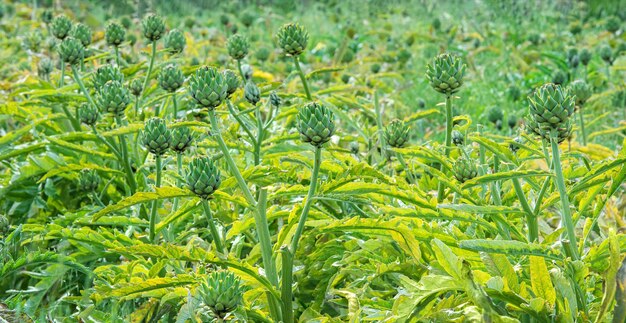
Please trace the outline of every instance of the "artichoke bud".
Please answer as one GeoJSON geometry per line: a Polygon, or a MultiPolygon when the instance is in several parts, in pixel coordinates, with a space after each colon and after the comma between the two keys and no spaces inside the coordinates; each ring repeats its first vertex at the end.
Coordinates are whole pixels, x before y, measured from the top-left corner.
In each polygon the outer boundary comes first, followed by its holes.
{"type": "Polygon", "coordinates": [[[108,45],[117,47],[121,45],[124,41],[126,32],[123,26],[117,23],[113,22],[108,24],[105,30],[105,39],[108,45]]]}
{"type": "Polygon", "coordinates": [[[100,116],[99,114],[99,110],[94,106],[90,104],[83,104],[79,110],[80,117],[80,121],[85,124],[89,126],[94,126],[97,122],[100,116]]]}
{"type": "Polygon", "coordinates": [[[136,97],[140,96],[142,92],[143,85],[140,79],[133,79],[129,84],[129,89],[132,95],[136,97]]]}
{"type": "Polygon", "coordinates": [[[271,50],[265,47],[261,47],[255,52],[255,56],[259,61],[264,62],[268,60],[271,54],[271,50]]]}
{"type": "Polygon", "coordinates": [[[620,28],[620,21],[617,17],[613,16],[612,16],[608,18],[605,24],[605,29],[611,33],[616,33],[620,28]]]}
{"type": "Polygon", "coordinates": [[[509,127],[509,128],[513,129],[517,124],[518,123],[518,119],[516,115],[512,114],[508,116],[507,123],[509,127]]]}
{"type": "Polygon", "coordinates": [[[71,36],[77,39],[81,42],[84,47],[86,47],[90,45],[92,41],[92,33],[91,29],[87,26],[81,23],[77,23],[74,27],[71,33],[71,36]]]}
{"type": "Polygon", "coordinates": [[[227,98],[230,98],[239,87],[240,85],[240,80],[236,73],[230,70],[224,70],[223,73],[223,78],[227,85],[227,98]]]}
{"type": "Polygon", "coordinates": [[[228,25],[230,21],[229,17],[227,16],[229,15],[223,14],[221,15],[220,16],[220,21],[222,25],[228,25]]]}
{"type": "Polygon", "coordinates": [[[256,18],[253,13],[249,11],[245,11],[241,16],[240,20],[245,27],[250,27],[254,21],[255,17],[256,18]]]}
{"type": "Polygon", "coordinates": [[[53,63],[52,62],[49,58],[45,57],[43,57],[38,63],[38,69],[37,69],[39,77],[46,78],[53,71],[54,67],[53,63]]]}
{"type": "Polygon", "coordinates": [[[592,96],[592,91],[589,85],[583,80],[576,80],[571,83],[569,88],[571,93],[575,96],[575,101],[577,106],[581,106],[592,96]]]}
{"type": "Polygon", "coordinates": [[[358,154],[360,150],[360,146],[358,141],[352,141],[351,143],[350,141],[349,147],[351,154],[357,155],[358,154]]]}
{"type": "Polygon", "coordinates": [[[458,92],[463,83],[463,78],[465,71],[465,66],[458,57],[446,53],[436,56],[432,63],[427,66],[426,76],[431,86],[437,91],[449,96],[454,93],[458,92]]]}
{"type": "Polygon", "coordinates": [[[40,16],[42,21],[46,24],[47,24],[51,23],[54,17],[53,16],[53,12],[50,10],[47,9],[42,12],[41,16],[40,16]]]}
{"type": "Polygon", "coordinates": [[[454,175],[457,180],[462,183],[474,178],[478,175],[478,170],[476,165],[473,160],[464,158],[465,157],[460,157],[453,165],[453,169],[454,175]]]}
{"type": "Polygon", "coordinates": [[[421,109],[424,109],[426,106],[426,102],[421,98],[417,100],[418,107],[421,109]]]}
{"type": "Polygon", "coordinates": [[[453,130],[451,135],[452,143],[457,146],[461,146],[464,145],[465,141],[465,137],[464,136],[461,132],[457,130],[453,130]]]}
{"type": "Polygon", "coordinates": [[[212,195],[219,187],[221,183],[221,175],[219,170],[212,160],[208,157],[199,157],[192,160],[189,166],[186,178],[188,188],[199,197],[203,199],[209,199],[212,195]]]}
{"type": "Polygon", "coordinates": [[[28,34],[22,41],[22,45],[24,48],[33,52],[39,52],[40,50],[41,45],[42,37],[41,33],[37,30],[28,34]]]}
{"type": "Polygon", "coordinates": [[[153,117],[146,122],[143,132],[142,141],[143,144],[147,149],[150,153],[160,156],[164,154],[170,147],[172,139],[171,131],[167,128],[166,123],[163,119],[157,117],[153,117]]]}
{"type": "Polygon", "coordinates": [[[541,131],[546,130],[563,128],[566,124],[574,111],[574,98],[567,89],[555,84],[547,83],[536,90],[529,98],[529,105],[531,114],[531,118],[535,121],[537,127],[534,127],[541,131]]]}
{"type": "Polygon", "coordinates": [[[169,52],[174,54],[181,53],[184,49],[186,45],[186,40],[183,32],[177,29],[172,29],[167,35],[165,39],[165,46],[169,52]]]}
{"type": "Polygon", "coordinates": [[[498,107],[493,106],[489,109],[487,113],[487,117],[489,122],[493,123],[495,125],[499,120],[501,123],[504,117],[502,110],[498,107]]]}
{"type": "Polygon", "coordinates": [[[94,88],[95,88],[96,92],[100,92],[106,83],[110,81],[116,81],[122,84],[124,80],[124,76],[119,68],[111,65],[104,65],[96,70],[93,77],[92,82],[94,88]]]}
{"type": "Polygon", "coordinates": [[[217,71],[214,67],[203,66],[196,70],[196,74],[192,75],[189,81],[189,91],[192,97],[196,102],[199,105],[205,108],[213,109],[221,104],[226,99],[228,92],[228,85],[225,81],[223,75],[217,71]]]}
{"type": "Polygon", "coordinates": [[[299,111],[296,118],[296,124],[302,140],[316,147],[319,147],[328,142],[335,131],[334,116],[331,110],[325,106],[314,102],[304,105],[299,111]]]}
{"type": "Polygon", "coordinates": [[[113,80],[115,81],[108,81],[97,94],[96,100],[99,105],[104,111],[112,114],[115,116],[122,116],[124,112],[131,100],[129,90],[120,83],[120,82],[113,80]]]}
{"type": "Polygon", "coordinates": [[[163,68],[158,76],[158,80],[161,87],[166,91],[172,93],[179,89],[183,85],[184,79],[183,73],[182,73],[181,69],[174,65],[170,64],[163,68]]]}
{"type": "Polygon", "coordinates": [[[253,70],[251,65],[247,64],[245,64],[241,66],[241,69],[243,73],[246,80],[251,80],[253,74],[253,70]]]}
{"type": "Polygon", "coordinates": [[[269,96],[270,102],[272,105],[273,106],[277,108],[281,106],[282,100],[277,94],[275,91],[271,92],[269,96]]]}
{"type": "Polygon", "coordinates": [[[251,104],[255,106],[260,100],[260,91],[259,89],[254,82],[250,81],[245,85],[244,90],[244,95],[246,100],[251,104]]]}
{"type": "Polygon", "coordinates": [[[162,37],[165,32],[165,24],[163,20],[160,16],[154,14],[150,14],[142,20],[142,29],[144,37],[150,41],[154,42],[162,38],[162,37]]]}
{"type": "Polygon", "coordinates": [[[190,129],[187,127],[177,127],[172,129],[171,133],[172,137],[171,142],[171,149],[178,153],[183,153],[190,148],[193,142],[193,136],[190,129]]]}
{"type": "Polygon", "coordinates": [[[240,60],[246,57],[247,53],[248,55],[250,45],[248,40],[246,37],[239,34],[236,34],[228,38],[227,45],[228,52],[231,57],[236,60],[240,60]]]}
{"type": "Polygon", "coordinates": [[[51,31],[55,38],[62,40],[69,36],[70,32],[72,28],[72,23],[70,19],[64,15],[59,15],[52,20],[51,25],[51,31]]]}
{"type": "Polygon", "coordinates": [[[84,56],[84,48],[82,44],[78,39],[71,37],[66,37],[61,43],[58,48],[58,52],[63,62],[64,62],[70,65],[78,65],[84,56]]]}
{"type": "Polygon", "coordinates": [[[385,140],[389,146],[396,148],[402,148],[407,142],[409,138],[409,133],[410,127],[400,120],[394,120],[384,129],[384,133],[383,133],[385,140]]]}
{"type": "Polygon", "coordinates": [[[85,192],[92,192],[97,190],[101,180],[99,176],[95,170],[83,169],[80,173],[78,183],[78,190],[85,192]]]}
{"type": "Polygon", "coordinates": [[[223,318],[229,313],[233,311],[242,304],[243,300],[244,287],[242,285],[240,278],[233,273],[228,271],[216,271],[209,274],[206,281],[202,283],[198,289],[200,296],[200,298],[205,305],[210,308],[214,315],[218,318],[223,318]]]}
{"type": "Polygon", "coordinates": [[[552,83],[559,85],[561,85],[567,82],[568,77],[565,72],[559,70],[555,72],[552,78],[552,83]]]}
{"type": "Polygon", "coordinates": [[[287,54],[293,56],[298,56],[306,49],[308,41],[309,36],[307,31],[303,27],[298,24],[294,23],[290,23],[282,26],[279,30],[277,34],[278,43],[281,49],[287,54]]]}
{"type": "Polygon", "coordinates": [[[521,91],[518,86],[512,85],[507,88],[507,97],[512,101],[518,101],[521,97],[521,91]]]}
{"type": "Polygon", "coordinates": [[[612,61],[612,56],[613,56],[611,47],[607,45],[601,47],[599,52],[600,56],[607,64],[611,65],[613,60],[612,61]]]}
{"type": "Polygon", "coordinates": [[[581,63],[585,66],[587,66],[589,63],[592,57],[592,55],[590,51],[586,48],[583,48],[579,53],[579,59],[581,63]]]}
{"type": "Polygon", "coordinates": [[[381,68],[380,64],[376,63],[372,65],[371,65],[370,69],[372,73],[376,74],[380,72],[381,68]]]}

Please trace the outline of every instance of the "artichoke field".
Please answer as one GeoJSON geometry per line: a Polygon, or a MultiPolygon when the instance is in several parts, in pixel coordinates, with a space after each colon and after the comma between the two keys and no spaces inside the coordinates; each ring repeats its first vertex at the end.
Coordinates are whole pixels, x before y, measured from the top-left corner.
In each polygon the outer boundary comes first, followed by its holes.
{"type": "Polygon", "coordinates": [[[619,1],[356,1],[184,1],[15,1],[0,2],[0,322],[626,322],[626,12],[619,1]]]}

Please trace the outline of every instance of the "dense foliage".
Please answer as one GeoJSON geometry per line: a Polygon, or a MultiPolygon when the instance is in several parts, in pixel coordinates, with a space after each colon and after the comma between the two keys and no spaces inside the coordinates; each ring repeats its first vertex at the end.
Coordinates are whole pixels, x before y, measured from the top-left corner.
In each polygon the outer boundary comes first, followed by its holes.
{"type": "Polygon", "coordinates": [[[626,12],[612,1],[355,1],[277,2],[262,5],[223,1],[203,8],[204,2],[143,1],[3,2],[0,11],[0,322],[363,322],[626,322],[626,244],[625,223],[626,133],[626,12]]]}

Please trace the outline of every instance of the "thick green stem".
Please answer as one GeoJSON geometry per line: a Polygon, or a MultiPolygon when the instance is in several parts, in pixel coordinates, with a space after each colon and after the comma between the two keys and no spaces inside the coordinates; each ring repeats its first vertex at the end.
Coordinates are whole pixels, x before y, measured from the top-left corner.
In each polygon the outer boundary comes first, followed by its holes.
{"type": "MultiPolygon", "coordinates": [[[[451,136],[453,123],[452,122],[452,98],[449,94],[446,98],[446,125],[445,148],[445,153],[446,157],[449,157],[451,149],[451,140],[452,140],[451,136]]],[[[444,194],[444,190],[445,188],[443,182],[438,183],[438,191],[437,198],[439,203],[443,202],[444,194]]],[[[440,165],[439,171],[443,171],[443,165],[440,165]]]]}
{"type": "Polygon", "coordinates": [[[535,214],[528,203],[522,187],[518,178],[514,178],[512,179],[515,191],[522,207],[525,212],[526,216],[526,220],[528,228],[528,241],[532,243],[533,242],[537,242],[538,238],[538,225],[537,218],[535,214]]]}
{"type": "Polygon", "coordinates": [[[246,78],[244,73],[243,72],[242,66],[241,64],[241,60],[237,60],[237,64],[240,75],[242,79],[242,82],[246,83],[246,78]]]}
{"type": "Polygon", "coordinates": [[[115,48],[116,63],[119,69],[120,67],[121,69],[120,61],[120,57],[119,50],[118,46],[113,47],[115,48]]]}
{"type": "Polygon", "coordinates": [[[576,260],[580,259],[577,248],[577,242],[575,234],[574,223],[571,216],[569,199],[567,193],[559,155],[558,138],[557,130],[552,130],[550,134],[550,138],[552,149],[553,163],[553,168],[556,174],[556,185],[558,189],[562,206],[562,211],[561,213],[562,221],[565,227],[567,236],[569,240],[569,246],[570,252],[575,261],[576,260]]]}
{"type": "Polygon", "coordinates": [[[319,173],[321,162],[321,156],[322,148],[316,145],[315,150],[314,165],[313,167],[309,190],[300,217],[291,245],[291,253],[295,256],[297,249],[298,244],[304,228],[313,199],[317,185],[317,181],[319,173]]]}
{"type": "Polygon", "coordinates": [[[378,91],[374,91],[374,104],[376,116],[377,128],[379,136],[379,142],[380,154],[383,161],[387,159],[385,155],[386,153],[384,135],[384,131],[382,119],[382,110],[381,112],[378,96],[378,91]]]}
{"type": "MultiPolygon", "coordinates": [[[[133,195],[136,191],[137,184],[132,170],[126,142],[125,135],[121,134],[119,137],[121,150],[121,154],[123,161],[123,165],[126,171],[127,178],[129,182],[129,185],[131,193],[133,195]]],[[[117,115],[116,117],[116,122],[118,127],[122,127],[122,121],[121,116],[117,115]]]]}
{"type": "MultiPolygon", "coordinates": [[[[182,164],[183,154],[181,153],[177,153],[177,173],[179,177],[177,180],[177,187],[181,187],[182,183],[181,178],[183,177],[182,170],[182,164]]],[[[178,198],[175,198],[173,204],[173,210],[178,210],[178,206],[179,200],[178,198]]]]}
{"type": "Polygon", "coordinates": [[[255,160],[255,166],[258,166],[260,163],[261,148],[264,134],[263,125],[263,123],[261,119],[260,106],[257,106],[257,108],[255,112],[257,121],[257,136],[255,144],[254,156],[255,160]]]}
{"type": "Polygon", "coordinates": [[[61,65],[61,75],[59,81],[59,88],[64,86],[65,69],[65,65],[63,62],[61,65]]]}
{"type": "Polygon", "coordinates": [[[173,115],[173,119],[175,120],[177,119],[178,109],[177,104],[176,93],[174,93],[172,94],[173,106],[173,110],[174,108],[173,115]]]}
{"type": "Polygon", "coordinates": [[[293,298],[292,285],[293,279],[292,275],[293,269],[293,256],[287,247],[283,246],[280,250],[281,254],[282,264],[282,277],[281,294],[282,304],[283,322],[288,323],[294,323],[293,302],[293,298]]]}
{"type": "Polygon", "coordinates": [[[579,119],[580,127],[582,142],[583,146],[586,146],[587,144],[587,138],[585,128],[583,108],[582,104],[579,108],[579,119]]]}
{"type": "MultiPolygon", "coordinates": [[[[152,208],[150,217],[149,222],[149,240],[152,242],[156,242],[155,236],[156,230],[155,231],[157,218],[158,200],[154,200],[152,204],[152,208]]],[[[156,181],[155,188],[159,188],[161,185],[162,159],[162,155],[156,155],[156,181]]]]}
{"type": "Polygon", "coordinates": [[[251,141],[254,141],[254,136],[249,128],[244,121],[239,115],[239,113],[233,108],[231,100],[226,101],[229,111],[231,114],[243,129],[249,137],[251,141]]]}
{"type": "Polygon", "coordinates": [[[79,87],[92,106],[97,108],[97,106],[95,102],[88,91],[86,89],[75,66],[71,66],[71,67],[75,81],[79,86],[79,87]]]}
{"type": "Polygon", "coordinates": [[[206,215],[209,226],[210,231],[218,251],[225,256],[227,255],[216,225],[213,217],[211,211],[210,206],[208,200],[202,199],[202,205],[206,215]]]}
{"type": "Polygon", "coordinates": [[[304,89],[308,100],[312,101],[312,96],[311,96],[306,78],[300,66],[298,56],[293,56],[295,65],[300,77],[303,84],[304,89]]]}
{"type": "Polygon", "coordinates": [[[156,41],[152,41],[152,52],[150,61],[147,73],[142,87],[141,97],[142,99],[145,93],[153,67],[156,54],[156,41]]]}

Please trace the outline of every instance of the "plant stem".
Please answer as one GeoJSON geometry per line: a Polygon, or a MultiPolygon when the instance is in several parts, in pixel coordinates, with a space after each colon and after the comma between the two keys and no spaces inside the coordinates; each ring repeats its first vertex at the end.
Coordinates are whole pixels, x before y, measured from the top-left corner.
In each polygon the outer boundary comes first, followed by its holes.
{"type": "Polygon", "coordinates": [[[587,145],[587,139],[586,135],[584,119],[583,106],[581,106],[583,105],[579,106],[579,118],[580,128],[582,140],[583,147],[587,145]]]}
{"type": "Polygon", "coordinates": [[[550,133],[550,138],[552,149],[553,163],[553,167],[556,174],[556,185],[558,189],[562,206],[562,221],[566,229],[566,232],[570,243],[569,246],[570,252],[575,261],[576,260],[580,259],[577,249],[577,245],[573,221],[571,216],[569,200],[566,189],[560,160],[558,142],[558,135],[557,130],[553,129],[550,133]]]}
{"type": "Polygon", "coordinates": [[[246,81],[246,78],[244,73],[243,72],[241,64],[241,60],[237,60],[236,59],[238,68],[241,77],[242,79],[242,81],[245,85],[246,81]]]}
{"type": "Polygon", "coordinates": [[[281,290],[282,308],[283,318],[285,323],[294,323],[293,302],[293,298],[292,285],[293,279],[292,275],[293,261],[293,256],[289,250],[289,248],[285,246],[280,248],[282,263],[282,281],[281,290]]]}
{"type": "MultiPolygon", "coordinates": [[[[182,172],[182,164],[183,154],[181,153],[177,153],[177,173],[179,177],[179,179],[177,179],[177,187],[181,187],[182,185],[181,179],[183,175],[182,172]]],[[[179,199],[175,197],[173,204],[173,210],[178,210],[178,205],[179,199]]]]}
{"type": "Polygon", "coordinates": [[[202,205],[209,224],[209,228],[217,249],[221,253],[225,256],[227,255],[223,245],[215,223],[215,221],[212,215],[210,207],[208,200],[204,199],[202,201],[202,205]]]}
{"type": "Polygon", "coordinates": [[[264,133],[263,128],[263,124],[261,119],[260,106],[257,106],[257,108],[255,112],[257,121],[257,137],[256,142],[254,146],[255,147],[254,154],[254,161],[256,167],[260,164],[260,155],[263,138],[264,133]]]}
{"type": "Polygon", "coordinates": [[[298,56],[293,56],[295,65],[300,77],[303,84],[304,89],[307,97],[307,99],[311,101],[312,99],[306,79],[306,78],[300,66],[298,56]]]}
{"type": "Polygon", "coordinates": [[[152,41],[152,53],[150,61],[148,70],[142,87],[141,97],[142,99],[144,95],[149,81],[150,75],[152,71],[156,54],[156,41],[152,41]]]}
{"type": "Polygon", "coordinates": [[[120,57],[119,50],[118,46],[114,46],[115,50],[116,59],[116,63],[119,69],[120,67],[121,69],[120,61],[120,57]]]}
{"type": "Polygon", "coordinates": [[[66,64],[62,63],[61,70],[61,74],[59,82],[59,88],[64,86],[65,69],[65,65],[66,64]]]}
{"type": "Polygon", "coordinates": [[[178,110],[176,97],[176,93],[173,93],[172,96],[174,112],[173,110],[173,117],[175,121],[177,118],[178,110]]]}
{"type": "MultiPolygon", "coordinates": [[[[451,149],[451,142],[452,138],[451,137],[453,123],[452,125],[452,99],[451,95],[446,95],[446,125],[445,148],[445,153],[446,157],[449,157],[451,149]]],[[[438,185],[438,189],[437,198],[439,203],[443,202],[444,194],[444,189],[445,189],[444,185],[441,181],[438,185]]],[[[443,171],[443,165],[440,165],[439,171],[443,171]]]]}
{"type": "Polygon", "coordinates": [[[528,241],[532,243],[533,242],[537,242],[538,238],[538,224],[537,219],[526,198],[522,187],[518,178],[512,178],[513,185],[521,206],[525,212],[526,216],[526,220],[528,228],[528,241]]]}
{"type": "MultiPolygon", "coordinates": [[[[128,182],[132,194],[135,194],[137,185],[133,174],[128,154],[126,141],[124,133],[119,136],[121,150],[121,154],[123,161],[123,165],[126,170],[127,176],[129,183],[128,182]]],[[[118,128],[122,126],[122,120],[120,115],[115,116],[118,128]]]]}
{"type": "Polygon", "coordinates": [[[317,146],[315,148],[314,166],[313,167],[309,190],[302,211],[291,245],[291,253],[295,256],[297,249],[298,244],[304,228],[313,199],[317,185],[317,180],[321,163],[321,147],[317,146]]]}
{"type": "Polygon", "coordinates": [[[383,131],[384,133],[382,118],[382,112],[380,108],[378,96],[378,91],[374,90],[374,96],[373,101],[375,109],[376,117],[377,128],[379,136],[379,142],[380,154],[383,162],[384,161],[386,160],[385,153],[386,155],[385,148],[385,143],[384,136],[383,131]]]}
{"type": "MultiPolygon", "coordinates": [[[[149,240],[156,243],[155,238],[156,229],[155,231],[157,214],[158,204],[158,200],[154,200],[152,206],[151,214],[149,221],[149,240]]],[[[161,185],[162,159],[162,155],[156,155],[156,181],[155,188],[159,188],[161,185]]]]}
{"type": "Polygon", "coordinates": [[[81,90],[88,100],[90,104],[94,107],[98,107],[97,106],[90,94],[86,89],[75,66],[71,66],[71,67],[75,81],[79,86],[81,90]]]}
{"type": "Polygon", "coordinates": [[[251,141],[254,141],[254,136],[251,131],[245,123],[239,116],[239,114],[235,111],[231,101],[230,100],[226,100],[227,106],[231,114],[240,125],[249,137],[251,141]]]}

